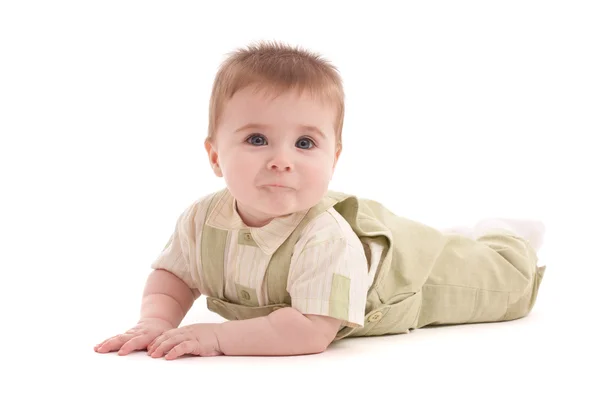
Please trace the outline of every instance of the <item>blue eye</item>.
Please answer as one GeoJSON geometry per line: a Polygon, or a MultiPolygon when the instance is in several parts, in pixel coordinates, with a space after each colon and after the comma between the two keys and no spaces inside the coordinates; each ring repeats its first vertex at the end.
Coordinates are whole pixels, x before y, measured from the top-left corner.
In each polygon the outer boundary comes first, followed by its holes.
{"type": "Polygon", "coordinates": [[[252,135],[246,139],[246,142],[254,146],[262,146],[266,144],[266,142],[265,138],[261,135],[252,135]]]}
{"type": "Polygon", "coordinates": [[[301,138],[296,142],[296,146],[302,149],[309,149],[315,146],[315,144],[313,140],[309,138],[301,138]]]}

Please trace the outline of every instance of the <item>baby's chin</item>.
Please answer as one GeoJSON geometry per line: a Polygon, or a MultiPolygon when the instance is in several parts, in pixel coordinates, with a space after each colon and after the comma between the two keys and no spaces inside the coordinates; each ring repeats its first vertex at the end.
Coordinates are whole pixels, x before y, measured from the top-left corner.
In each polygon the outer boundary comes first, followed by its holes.
{"type": "Polygon", "coordinates": [[[287,202],[283,201],[261,201],[260,203],[255,205],[255,207],[264,214],[273,217],[273,218],[285,216],[302,210],[302,207],[297,204],[297,202],[291,201],[287,202]]]}
{"type": "Polygon", "coordinates": [[[270,193],[263,193],[255,199],[253,206],[258,209],[263,213],[275,217],[279,217],[284,216],[305,210],[313,206],[310,201],[301,197],[297,192],[281,190],[282,191],[270,193]]]}

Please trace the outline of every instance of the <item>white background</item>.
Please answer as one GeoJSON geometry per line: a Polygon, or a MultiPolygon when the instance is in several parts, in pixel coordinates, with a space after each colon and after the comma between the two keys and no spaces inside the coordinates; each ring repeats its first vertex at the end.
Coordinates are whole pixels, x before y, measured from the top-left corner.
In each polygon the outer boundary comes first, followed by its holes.
{"type": "MultiPolygon", "coordinates": [[[[528,399],[549,394],[579,399],[598,398],[597,340],[599,210],[600,14],[594,1],[357,2],[309,1],[290,2],[66,1],[5,1],[0,4],[0,207],[2,376],[0,397],[8,399],[53,395],[86,398],[211,398],[306,398],[320,395],[398,398],[493,398],[528,399]],[[400,336],[344,340],[320,355],[284,358],[244,357],[188,358],[170,362],[140,353],[125,357],[95,354],[93,345],[126,329],[137,320],[141,293],[150,264],[169,238],[177,217],[194,199],[221,188],[224,183],[211,174],[203,147],[212,78],[226,53],[258,39],[279,40],[320,52],[341,70],[348,100],[343,153],[331,188],[379,200],[396,213],[441,228],[494,216],[537,218],[545,220],[548,231],[542,256],[548,267],[535,309],[527,318],[512,322],[424,329],[400,336]]],[[[183,322],[222,320],[207,311],[202,297],[183,322]]]]}

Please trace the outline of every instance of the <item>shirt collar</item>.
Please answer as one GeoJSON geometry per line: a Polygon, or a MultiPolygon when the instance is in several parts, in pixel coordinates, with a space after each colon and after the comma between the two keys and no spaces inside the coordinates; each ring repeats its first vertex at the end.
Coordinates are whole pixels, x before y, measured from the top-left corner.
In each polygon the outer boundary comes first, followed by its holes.
{"type": "Polygon", "coordinates": [[[248,230],[258,247],[265,253],[269,255],[273,254],[297,227],[309,210],[300,211],[286,216],[275,218],[266,225],[262,227],[249,227],[244,223],[236,209],[236,200],[227,189],[226,189],[217,201],[211,212],[207,217],[206,224],[217,229],[228,230],[248,230]]]}

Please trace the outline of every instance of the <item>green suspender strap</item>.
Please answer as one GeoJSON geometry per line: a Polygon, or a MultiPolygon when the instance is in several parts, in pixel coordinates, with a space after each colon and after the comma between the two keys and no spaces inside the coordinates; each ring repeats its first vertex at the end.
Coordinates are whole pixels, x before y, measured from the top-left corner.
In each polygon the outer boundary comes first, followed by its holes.
{"type": "Polygon", "coordinates": [[[275,252],[272,257],[267,268],[267,273],[266,281],[268,297],[270,303],[283,303],[291,305],[291,299],[287,290],[287,283],[290,265],[295,246],[307,225],[317,216],[344,199],[346,195],[330,191],[318,204],[310,209],[298,226],[275,252]]]}
{"type": "MultiPolygon", "coordinates": [[[[228,231],[208,226],[204,223],[202,231],[201,244],[202,282],[206,292],[208,309],[229,320],[252,318],[267,315],[274,310],[291,305],[291,299],[287,289],[287,283],[290,265],[294,249],[304,229],[316,216],[325,211],[348,196],[340,193],[329,192],[318,204],[310,209],[297,227],[272,256],[266,271],[265,284],[267,286],[268,304],[261,306],[250,304],[240,299],[241,304],[237,304],[227,301],[224,294],[224,259],[228,235],[228,231]]],[[[210,202],[206,215],[208,217],[216,205],[225,194],[227,189],[214,194],[210,202]]]]}
{"type": "Polygon", "coordinates": [[[202,285],[208,292],[207,297],[214,297],[224,299],[224,255],[228,235],[228,231],[215,228],[207,225],[206,220],[216,205],[227,192],[223,190],[214,194],[211,199],[206,214],[202,229],[201,244],[202,285]]]}

